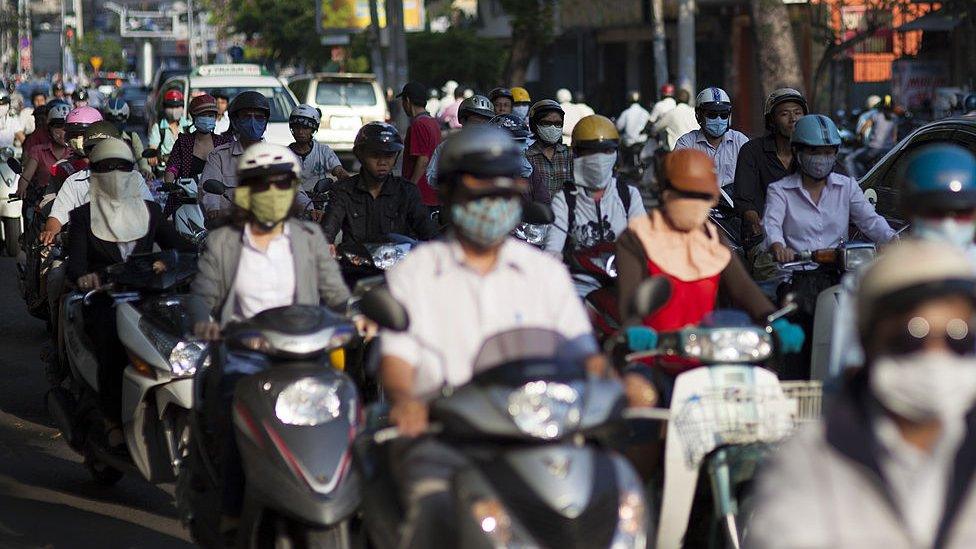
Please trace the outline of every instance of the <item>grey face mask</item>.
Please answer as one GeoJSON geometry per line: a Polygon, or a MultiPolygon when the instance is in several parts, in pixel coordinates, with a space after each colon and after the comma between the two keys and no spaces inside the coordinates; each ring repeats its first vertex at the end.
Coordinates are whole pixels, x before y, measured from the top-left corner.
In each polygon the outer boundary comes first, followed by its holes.
{"type": "Polygon", "coordinates": [[[798,153],[798,161],[802,172],[815,180],[820,180],[824,179],[831,173],[836,162],[837,154],[821,155],[816,155],[805,153],[798,153]]]}
{"type": "Polygon", "coordinates": [[[562,128],[555,126],[537,126],[537,136],[543,141],[547,143],[554,144],[560,142],[562,138],[562,128]]]}

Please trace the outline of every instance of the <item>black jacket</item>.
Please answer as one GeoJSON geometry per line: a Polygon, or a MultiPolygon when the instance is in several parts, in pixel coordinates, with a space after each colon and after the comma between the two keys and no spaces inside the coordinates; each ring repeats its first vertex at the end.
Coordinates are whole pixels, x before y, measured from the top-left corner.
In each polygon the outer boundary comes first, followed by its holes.
{"type": "Polygon", "coordinates": [[[334,184],[334,193],[323,223],[323,229],[328,243],[334,243],[338,232],[343,231],[343,239],[363,243],[382,242],[390,232],[427,240],[436,236],[437,229],[421,200],[420,193],[416,186],[400,177],[390,175],[383,184],[379,195],[374,199],[363,183],[359,174],[334,184]]]}
{"type": "MultiPolygon", "coordinates": [[[[117,244],[97,238],[91,231],[91,204],[85,204],[69,212],[70,224],[67,248],[68,257],[66,271],[69,280],[73,282],[83,275],[94,272],[103,273],[107,267],[122,262],[123,258],[117,244]]],[[[153,244],[158,243],[162,249],[175,249],[183,251],[195,251],[195,247],[178,233],[174,226],[163,218],[161,207],[154,202],[145,201],[150,214],[149,229],[146,235],[138,240],[132,254],[153,252],[153,244]]]]}

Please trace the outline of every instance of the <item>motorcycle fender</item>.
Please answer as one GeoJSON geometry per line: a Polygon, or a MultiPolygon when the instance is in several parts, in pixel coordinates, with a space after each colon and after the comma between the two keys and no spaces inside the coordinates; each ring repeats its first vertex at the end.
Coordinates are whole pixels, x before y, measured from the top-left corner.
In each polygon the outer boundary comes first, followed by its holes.
{"type": "Polygon", "coordinates": [[[193,378],[184,378],[169,382],[159,387],[156,393],[156,404],[158,413],[158,417],[161,421],[171,405],[187,411],[192,410],[194,401],[193,384],[193,378]]]}
{"type": "Polygon", "coordinates": [[[71,294],[65,300],[62,310],[64,316],[61,328],[64,332],[64,341],[69,363],[74,375],[78,376],[90,387],[97,392],[98,388],[97,372],[98,368],[97,359],[85,343],[89,340],[84,329],[84,320],[81,313],[84,303],[79,299],[73,299],[71,294]]]}
{"type": "Polygon", "coordinates": [[[829,380],[831,368],[831,359],[834,354],[831,349],[834,327],[839,319],[835,318],[841,291],[841,285],[835,285],[822,291],[817,297],[812,331],[811,374],[811,379],[825,381],[829,380]]]}
{"type": "Polygon", "coordinates": [[[133,461],[145,478],[153,482],[154,477],[154,469],[158,472],[158,465],[154,461],[158,461],[158,457],[165,454],[165,448],[158,447],[155,438],[147,435],[147,421],[156,422],[156,418],[152,417],[148,401],[154,388],[159,385],[160,381],[148,378],[138,373],[130,364],[123,373],[122,403],[122,415],[125,438],[133,461]]]}

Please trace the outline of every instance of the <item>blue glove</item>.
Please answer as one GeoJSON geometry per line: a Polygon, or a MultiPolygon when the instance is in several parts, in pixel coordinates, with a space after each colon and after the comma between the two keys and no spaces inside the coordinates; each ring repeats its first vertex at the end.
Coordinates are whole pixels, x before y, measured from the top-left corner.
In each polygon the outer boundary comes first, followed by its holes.
{"type": "Polygon", "coordinates": [[[785,318],[781,318],[774,321],[771,326],[779,341],[781,352],[785,354],[798,353],[802,350],[803,344],[805,340],[805,334],[802,328],[797,324],[790,321],[785,318]]]}
{"type": "Polygon", "coordinates": [[[625,329],[629,349],[634,352],[638,352],[652,350],[656,348],[658,340],[657,332],[652,328],[644,326],[632,326],[625,329]]]}

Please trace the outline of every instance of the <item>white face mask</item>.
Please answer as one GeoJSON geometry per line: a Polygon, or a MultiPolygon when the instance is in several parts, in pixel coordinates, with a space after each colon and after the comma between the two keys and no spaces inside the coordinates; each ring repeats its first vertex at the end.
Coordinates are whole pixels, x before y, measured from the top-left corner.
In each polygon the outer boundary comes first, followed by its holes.
{"type": "Polygon", "coordinates": [[[923,218],[914,218],[912,230],[914,235],[923,240],[945,242],[967,250],[973,244],[976,233],[976,224],[971,221],[961,221],[951,217],[941,219],[923,218]]]}
{"type": "Polygon", "coordinates": [[[528,115],[529,105],[514,105],[512,113],[517,116],[524,121],[528,115]]]}
{"type": "Polygon", "coordinates": [[[901,356],[882,356],[873,364],[870,374],[870,384],[872,392],[886,409],[910,421],[919,422],[936,418],[953,419],[964,417],[976,398],[976,358],[960,356],[947,351],[921,351],[901,356]]]}
{"type": "Polygon", "coordinates": [[[577,186],[593,190],[605,189],[613,179],[613,171],[617,158],[616,152],[600,152],[585,156],[574,158],[573,165],[574,175],[574,181],[577,186]]]}

